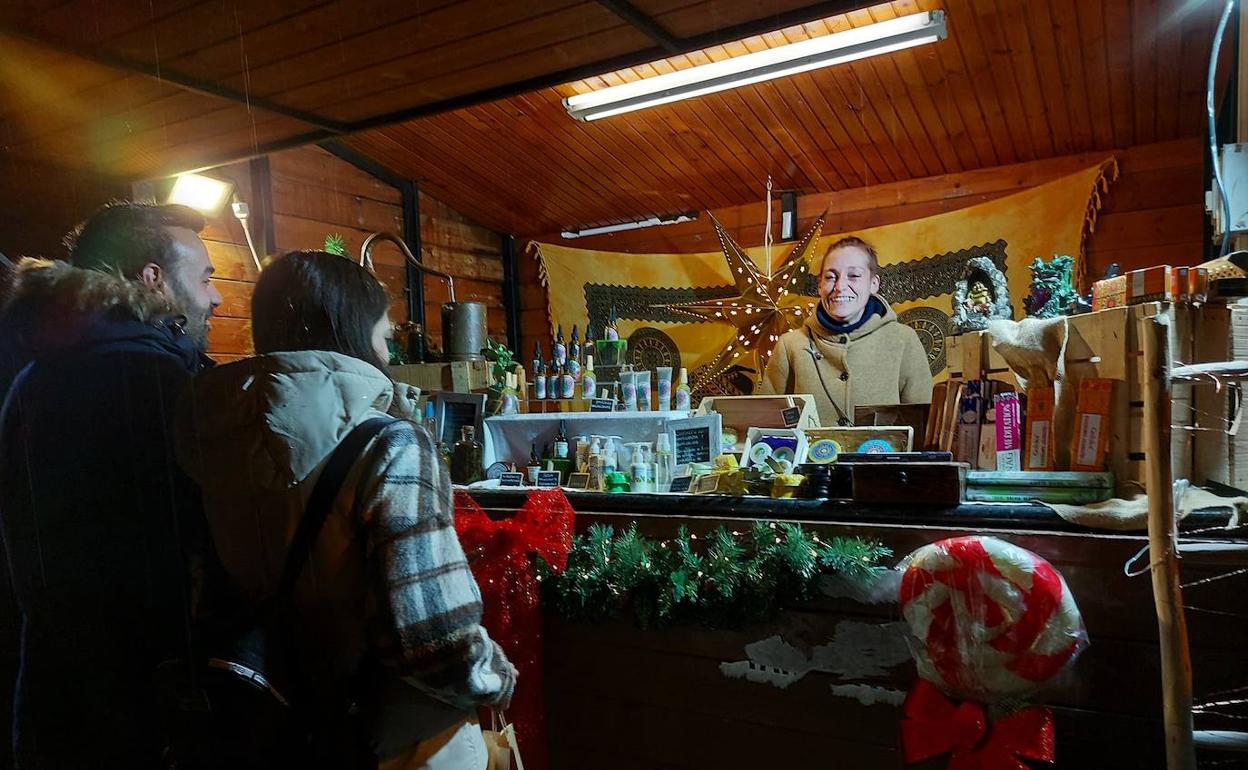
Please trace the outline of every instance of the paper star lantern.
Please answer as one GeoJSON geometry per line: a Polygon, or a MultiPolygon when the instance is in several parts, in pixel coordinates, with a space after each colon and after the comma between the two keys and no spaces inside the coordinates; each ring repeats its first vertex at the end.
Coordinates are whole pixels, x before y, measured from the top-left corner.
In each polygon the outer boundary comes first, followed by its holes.
{"type": "Polygon", "coordinates": [[[664,305],[667,310],[699,320],[727,323],[735,327],[736,333],[722,352],[708,366],[700,367],[691,386],[696,390],[734,365],[746,365],[752,359],[760,379],[776,343],[782,334],[803,324],[814,311],[816,300],[802,296],[801,291],[809,271],[809,260],[823,225],[826,211],[794,245],[777,269],[769,275],[758,266],[731,237],[715,217],[711,218],[737,292],[736,297],[664,305]]]}

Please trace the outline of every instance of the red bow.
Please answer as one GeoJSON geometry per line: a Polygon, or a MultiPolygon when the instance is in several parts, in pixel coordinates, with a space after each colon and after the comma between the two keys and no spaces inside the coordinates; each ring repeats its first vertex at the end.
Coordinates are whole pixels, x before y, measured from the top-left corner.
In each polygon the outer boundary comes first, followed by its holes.
{"type": "Polygon", "coordinates": [[[572,540],[575,513],[561,489],[531,491],[523,506],[511,519],[492,520],[464,490],[455,491],[455,523],[457,532],[483,596],[483,624],[491,636],[505,651],[520,674],[511,710],[527,764],[535,770],[544,770],[546,762],[541,652],[540,586],[533,569],[532,556],[539,556],[559,572],[565,568],[572,540]]]}
{"type": "Polygon", "coordinates": [[[957,704],[947,698],[931,683],[920,679],[909,693],[903,706],[904,719],[901,723],[902,750],[906,765],[951,752],[948,770],[1029,770],[1022,758],[1054,762],[1054,718],[1048,708],[1031,707],[1005,717],[989,726],[982,705],[970,701],[957,704]]]}

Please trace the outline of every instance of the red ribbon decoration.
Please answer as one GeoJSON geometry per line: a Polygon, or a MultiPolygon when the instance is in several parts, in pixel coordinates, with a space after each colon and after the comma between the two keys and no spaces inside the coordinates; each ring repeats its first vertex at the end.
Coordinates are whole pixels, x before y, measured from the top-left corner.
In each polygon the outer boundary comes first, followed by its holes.
{"type": "Polygon", "coordinates": [[[548,765],[544,713],[540,596],[540,586],[533,569],[532,556],[540,556],[557,571],[565,569],[572,538],[575,513],[561,489],[532,491],[519,511],[509,519],[491,520],[465,490],[455,491],[455,527],[483,596],[483,624],[493,639],[502,647],[520,674],[509,714],[515,724],[522,755],[529,770],[544,770],[548,765]]]}
{"type": "Polygon", "coordinates": [[[951,754],[948,770],[1030,770],[1023,758],[1052,762],[1055,758],[1055,738],[1052,711],[1042,707],[1031,707],[1002,718],[990,726],[982,705],[971,701],[955,704],[928,681],[920,679],[909,693],[903,706],[904,718],[900,724],[904,763],[912,764],[947,753],[951,754]]]}

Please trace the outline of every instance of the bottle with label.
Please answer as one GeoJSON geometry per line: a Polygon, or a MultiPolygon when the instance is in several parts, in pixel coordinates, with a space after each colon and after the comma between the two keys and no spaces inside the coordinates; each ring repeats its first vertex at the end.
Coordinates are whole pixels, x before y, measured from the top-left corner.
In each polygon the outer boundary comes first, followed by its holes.
{"type": "Polygon", "coordinates": [[[534,356],[532,364],[531,380],[533,384],[533,391],[532,398],[540,400],[546,398],[547,384],[544,365],[542,359],[540,341],[535,344],[534,356]]]}
{"type": "Polygon", "coordinates": [[[593,363],[594,359],[591,353],[586,356],[586,365],[582,377],[582,398],[586,401],[592,400],[595,396],[594,392],[597,384],[596,377],[593,367],[593,363]]]}
{"type": "Polygon", "coordinates": [[[683,367],[680,370],[679,382],[674,392],[674,409],[677,411],[689,411],[691,408],[691,390],[688,384],[687,368],[683,367]]]}
{"type": "Polygon", "coordinates": [[[582,373],[581,358],[582,350],[578,334],[578,329],[575,324],[572,330],[569,348],[567,366],[569,372],[575,381],[579,381],[582,373]]]}
{"type": "Polygon", "coordinates": [[[595,354],[595,346],[594,337],[591,324],[586,324],[585,340],[582,347],[583,354],[587,356],[595,354]]]}
{"type": "Polygon", "coordinates": [[[556,459],[567,459],[569,455],[569,444],[566,432],[566,424],[564,420],[560,420],[558,432],[554,440],[554,453],[553,457],[556,459]]]}
{"type": "Polygon", "coordinates": [[[595,491],[601,491],[603,487],[604,470],[601,452],[601,447],[598,437],[593,437],[588,453],[589,483],[589,489],[595,491]]]}
{"type": "Polygon", "coordinates": [[[541,462],[538,456],[535,442],[531,444],[531,451],[526,469],[527,473],[527,480],[530,485],[535,485],[537,481],[537,475],[541,467],[541,462]]]}
{"type": "Polygon", "coordinates": [[[561,323],[557,329],[557,333],[553,348],[553,357],[556,368],[565,365],[567,358],[567,350],[561,323]]]}
{"type": "Polygon", "coordinates": [[[560,390],[559,397],[563,399],[571,399],[575,397],[575,390],[576,382],[566,364],[561,370],[560,377],[560,390]]]}
{"type": "Polygon", "coordinates": [[[461,484],[470,484],[483,479],[482,457],[483,447],[475,438],[475,426],[468,425],[461,428],[461,439],[456,443],[452,454],[451,469],[451,478],[454,483],[461,484]]]}
{"type": "Polygon", "coordinates": [[[630,488],[632,492],[654,492],[654,485],[651,464],[646,461],[645,457],[644,444],[640,443],[634,443],[632,457],[630,464],[630,488]]]}
{"type": "Polygon", "coordinates": [[[669,492],[673,476],[673,455],[670,448],[667,433],[661,433],[657,435],[655,456],[655,476],[656,492],[669,492]]]}
{"type": "Polygon", "coordinates": [[[556,363],[552,360],[549,365],[547,377],[546,396],[549,399],[559,399],[560,387],[559,369],[556,363]]]}

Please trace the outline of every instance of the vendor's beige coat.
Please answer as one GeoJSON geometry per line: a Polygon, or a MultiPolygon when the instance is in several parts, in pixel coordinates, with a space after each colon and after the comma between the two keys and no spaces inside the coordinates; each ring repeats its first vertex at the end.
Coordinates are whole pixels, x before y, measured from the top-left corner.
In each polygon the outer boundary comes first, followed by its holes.
{"type": "Polygon", "coordinates": [[[761,394],[810,394],[814,396],[821,425],[852,424],[856,405],[930,403],[933,383],[928,359],[916,332],[898,321],[896,313],[886,304],[885,316],[874,316],[858,329],[847,334],[834,334],[824,329],[813,314],[803,327],[787,332],[778,341],[765,375],[757,392],[761,394]]]}

